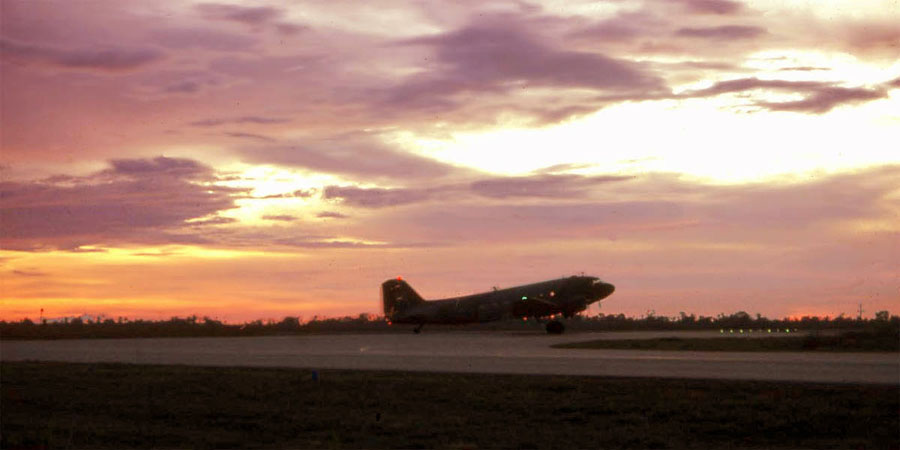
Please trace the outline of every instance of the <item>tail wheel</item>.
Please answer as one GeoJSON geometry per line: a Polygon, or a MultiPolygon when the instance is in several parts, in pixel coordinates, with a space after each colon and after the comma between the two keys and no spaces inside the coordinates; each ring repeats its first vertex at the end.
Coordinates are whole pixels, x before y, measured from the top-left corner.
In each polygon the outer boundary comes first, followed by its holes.
{"type": "Polygon", "coordinates": [[[562,334],[565,328],[563,323],[557,320],[553,320],[546,324],[546,332],[549,334],[562,334]]]}

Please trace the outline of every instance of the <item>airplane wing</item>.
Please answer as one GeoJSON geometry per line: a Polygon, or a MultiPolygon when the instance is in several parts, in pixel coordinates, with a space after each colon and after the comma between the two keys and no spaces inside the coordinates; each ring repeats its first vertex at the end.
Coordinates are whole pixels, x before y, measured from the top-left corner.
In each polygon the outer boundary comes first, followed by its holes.
{"type": "Polygon", "coordinates": [[[517,317],[526,317],[530,316],[537,317],[549,316],[560,312],[560,308],[558,304],[552,301],[538,298],[533,298],[529,297],[516,301],[513,307],[513,315],[517,317]]]}

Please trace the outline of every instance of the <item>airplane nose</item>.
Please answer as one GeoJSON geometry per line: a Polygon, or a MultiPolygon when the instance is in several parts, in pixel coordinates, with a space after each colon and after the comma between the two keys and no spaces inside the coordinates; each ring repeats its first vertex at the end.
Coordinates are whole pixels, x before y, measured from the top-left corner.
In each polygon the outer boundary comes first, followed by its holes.
{"type": "Polygon", "coordinates": [[[594,288],[595,293],[599,299],[597,300],[602,299],[607,297],[612,294],[615,290],[615,286],[611,284],[607,283],[598,283],[594,288]]]}

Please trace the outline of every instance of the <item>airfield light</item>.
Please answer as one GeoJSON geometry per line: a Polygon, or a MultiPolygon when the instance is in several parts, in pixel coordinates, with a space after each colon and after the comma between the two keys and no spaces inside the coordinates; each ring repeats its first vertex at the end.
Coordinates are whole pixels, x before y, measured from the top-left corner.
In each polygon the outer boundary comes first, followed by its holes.
{"type": "Polygon", "coordinates": [[[724,329],[720,329],[720,334],[723,334],[724,333],[724,329]]]}
{"type": "Polygon", "coordinates": [[[767,329],[767,332],[770,333],[773,331],[771,329],[767,329]]]}
{"type": "Polygon", "coordinates": [[[527,296],[521,296],[523,297],[520,299],[525,300],[527,299],[527,296]]]}

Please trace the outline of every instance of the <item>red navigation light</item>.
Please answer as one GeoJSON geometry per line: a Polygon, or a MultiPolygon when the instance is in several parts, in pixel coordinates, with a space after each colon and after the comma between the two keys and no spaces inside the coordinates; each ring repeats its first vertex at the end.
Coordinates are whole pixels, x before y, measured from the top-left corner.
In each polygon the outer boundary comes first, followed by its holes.
{"type": "Polygon", "coordinates": [[[398,276],[397,279],[398,281],[402,281],[403,280],[402,276],[398,276]]]}
{"type": "Polygon", "coordinates": [[[392,322],[391,321],[387,321],[387,325],[390,326],[392,325],[392,322]]]}

